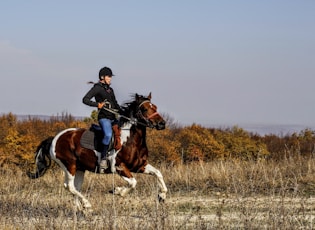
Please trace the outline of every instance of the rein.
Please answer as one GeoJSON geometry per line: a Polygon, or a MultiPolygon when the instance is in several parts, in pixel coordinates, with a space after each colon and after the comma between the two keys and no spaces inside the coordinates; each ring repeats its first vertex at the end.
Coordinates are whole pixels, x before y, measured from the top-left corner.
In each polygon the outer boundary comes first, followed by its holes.
{"type": "Polygon", "coordinates": [[[116,116],[124,118],[128,120],[133,124],[139,124],[145,126],[149,126],[145,123],[144,123],[137,121],[137,119],[130,118],[126,116],[122,115],[121,115],[117,112],[112,110],[105,107],[101,108],[103,109],[116,115],[116,116]]]}
{"type": "Polygon", "coordinates": [[[138,110],[137,115],[141,118],[147,122],[145,123],[141,122],[134,118],[130,118],[126,116],[122,115],[121,116],[118,112],[104,106],[102,109],[103,109],[114,114],[115,114],[116,117],[122,117],[128,120],[133,124],[139,124],[148,127],[153,128],[153,126],[150,122],[149,119],[150,119],[154,116],[160,114],[157,111],[147,117],[145,117],[142,113],[140,109],[143,104],[146,103],[150,103],[151,105],[151,101],[149,100],[145,100],[138,105],[138,110]]]}

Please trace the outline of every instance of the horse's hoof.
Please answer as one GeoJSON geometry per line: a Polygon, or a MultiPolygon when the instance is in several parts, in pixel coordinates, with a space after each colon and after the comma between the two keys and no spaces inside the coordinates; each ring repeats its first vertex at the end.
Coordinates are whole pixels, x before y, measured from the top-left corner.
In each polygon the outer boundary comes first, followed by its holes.
{"type": "Polygon", "coordinates": [[[159,193],[158,198],[159,203],[164,203],[166,198],[166,194],[162,193],[164,194],[160,194],[159,193]]]}

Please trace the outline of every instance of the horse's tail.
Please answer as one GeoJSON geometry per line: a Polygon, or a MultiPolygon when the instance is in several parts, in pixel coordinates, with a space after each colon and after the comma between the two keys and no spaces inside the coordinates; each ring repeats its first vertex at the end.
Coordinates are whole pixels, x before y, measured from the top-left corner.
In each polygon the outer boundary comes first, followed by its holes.
{"type": "Polygon", "coordinates": [[[48,138],[41,142],[41,143],[37,148],[35,155],[36,172],[34,173],[28,171],[27,174],[31,179],[35,179],[40,177],[44,175],[46,171],[50,166],[51,164],[51,160],[50,153],[49,153],[53,138],[54,137],[48,137],[48,138]]]}

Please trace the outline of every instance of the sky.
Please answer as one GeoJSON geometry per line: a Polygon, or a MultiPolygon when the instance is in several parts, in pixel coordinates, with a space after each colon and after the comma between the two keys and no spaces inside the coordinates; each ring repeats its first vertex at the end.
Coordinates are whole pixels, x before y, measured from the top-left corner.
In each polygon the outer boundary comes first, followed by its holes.
{"type": "Polygon", "coordinates": [[[109,1],[105,0],[73,1],[10,0],[0,2],[0,114],[10,113],[21,115],[46,115],[53,116],[64,113],[89,117],[94,108],[82,104],[82,98],[91,87],[87,82],[91,81],[98,82],[98,70],[104,66],[110,67],[115,75],[111,82],[119,104],[129,101],[132,94],[137,93],[145,96],[152,92],[152,102],[157,105],[159,112],[167,115],[180,124],[189,125],[194,123],[203,125],[220,124],[294,124],[315,125],[315,1],[311,0],[219,0],[173,0],[147,1],[141,0],[109,1]]]}

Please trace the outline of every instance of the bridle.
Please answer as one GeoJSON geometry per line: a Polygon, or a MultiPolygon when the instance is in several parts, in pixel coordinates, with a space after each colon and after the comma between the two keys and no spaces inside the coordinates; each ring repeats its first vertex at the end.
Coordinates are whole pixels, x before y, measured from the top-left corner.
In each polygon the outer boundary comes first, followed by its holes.
{"type": "Polygon", "coordinates": [[[152,108],[152,104],[150,100],[145,100],[139,104],[138,107],[138,111],[136,113],[138,117],[139,118],[145,121],[147,123],[145,124],[147,127],[154,128],[153,124],[150,121],[151,118],[157,115],[158,115],[160,114],[156,111],[152,114],[148,116],[144,116],[142,110],[141,112],[141,108],[145,103],[149,103],[151,108],[152,108]]]}
{"type": "Polygon", "coordinates": [[[145,121],[145,123],[141,122],[134,118],[127,117],[123,115],[121,115],[116,111],[113,110],[109,108],[103,107],[102,109],[106,110],[114,114],[124,118],[125,119],[129,120],[131,123],[136,124],[142,125],[147,127],[154,128],[154,126],[150,121],[151,118],[159,114],[157,111],[152,114],[148,116],[144,116],[142,110],[141,112],[141,107],[146,103],[150,103],[150,107],[152,107],[152,104],[150,100],[144,100],[144,101],[140,103],[137,107],[137,113],[136,111],[137,118],[145,121]]]}

